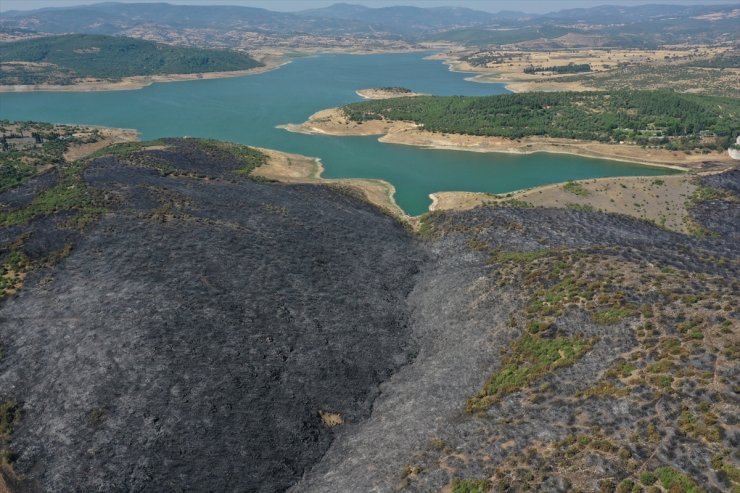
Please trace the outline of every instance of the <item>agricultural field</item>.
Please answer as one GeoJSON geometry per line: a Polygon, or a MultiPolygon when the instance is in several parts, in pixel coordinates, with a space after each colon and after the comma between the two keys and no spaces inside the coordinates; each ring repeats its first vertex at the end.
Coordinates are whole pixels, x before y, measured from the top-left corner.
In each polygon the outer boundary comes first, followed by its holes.
{"type": "Polygon", "coordinates": [[[716,95],[735,96],[740,90],[740,67],[738,51],[732,46],[667,46],[660,49],[651,50],[633,49],[613,49],[527,50],[521,49],[507,50],[472,51],[443,55],[454,70],[475,72],[479,74],[475,79],[480,82],[507,82],[514,91],[561,90],[671,89],[680,92],[696,92],[716,95]],[[590,70],[586,73],[561,74],[575,67],[587,65],[590,70]],[[531,70],[534,68],[556,68],[557,70],[531,70]]]}

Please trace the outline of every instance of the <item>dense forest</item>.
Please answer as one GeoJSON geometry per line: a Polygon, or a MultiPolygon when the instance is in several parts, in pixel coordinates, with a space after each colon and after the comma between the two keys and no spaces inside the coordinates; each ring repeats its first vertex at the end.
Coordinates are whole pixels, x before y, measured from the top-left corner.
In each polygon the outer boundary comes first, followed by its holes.
{"type": "Polygon", "coordinates": [[[572,92],[528,93],[476,97],[454,96],[427,96],[355,103],[342,108],[345,113],[353,121],[380,119],[415,121],[427,131],[504,137],[516,139],[529,136],[543,136],[611,142],[623,141],[675,149],[726,149],[733,143],[740,126],[740,99],[674,93],[670,91],[626,91],[578,93],[572,92]]]}
{"type": "Polygon", "coordinates": [[[38,38],[0,44],[0,62],[9,69],[0,72],[0,84],[42,83],[52,78],[53,83],[69,83],[78,78],[94,78],[114,80],[129,76],[169,74],[182,74],[244,70],[263,65],[246,54],[233,51],[178,47],[130,38],[94,35],[73,34],[38,38]],[[30,62],[35,65],[13,64],[9,62],[30,62]]]}

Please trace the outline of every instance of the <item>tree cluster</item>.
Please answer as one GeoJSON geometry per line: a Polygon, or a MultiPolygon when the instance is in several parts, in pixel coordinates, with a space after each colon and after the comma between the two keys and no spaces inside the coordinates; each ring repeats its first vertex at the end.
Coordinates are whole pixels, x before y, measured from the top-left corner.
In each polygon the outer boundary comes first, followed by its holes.
{"type": "Polygon", "coordinates": [[[415,122],[428,131],[489,136],[498,136],[515,139],[531,136],[541,136],[609,142],[628,142],[687,150],[696,148],[725,149],[733,143],[740,127],[740,103],[737,99],[674,93],[670,91],[636,91],[625,90],[610,92],[557,92],[527,93],[477,97],[453,96],[428,96],[356,103],[344,107],[343,111],[353,121],[384,119],[415,122]]]}

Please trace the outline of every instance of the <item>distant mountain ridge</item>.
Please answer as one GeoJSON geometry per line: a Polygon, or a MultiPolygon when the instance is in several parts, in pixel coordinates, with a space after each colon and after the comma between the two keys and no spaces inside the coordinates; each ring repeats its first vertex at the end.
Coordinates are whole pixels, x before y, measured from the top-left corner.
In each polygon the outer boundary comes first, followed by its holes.
{"type": "Polygon", "coordinates": [[[406,6],[380,7],[376,8],[340,2],[329,7],[293,12],[278,12],[260,8],[237,6],[220,6],[174,5],[166,3],[100,3],[90,5],[4,12],[0,18],[0,29],[28,29],[49,33],[75,33],[125,35],[140,27],[158,27],[172,30],[191,29],[238,30],[274,34],[342,35],[385,35],[412,40],[431,39],[473,43],[490,39],[493,45],[499,37],[476,32],[469,38],[460,30],[523,29],[524,40],[533,39],[543,29],[559,33],[564,29],[584,29],[630,45],[635,42],[615,37],[614,29],[618,27],[622,33],[644,37],[645,45],[702,40],[727,40],[728,36],[737,38],[739,6],[730,4],[685,6],[677,5],[606,6],[571,9],[540,15],[511,11],[493,13],[452,6],[426,8],[406,6]]]}
{"type": "Polygon", "coordinates": [[[317,33],[346,31],[367,32],[386,30],[392,33],[408,35],[423,31],[484,24],[495,20],[494,14],[467,9],[448,7],[425,8],[407,7],[372,8],[346,4],[338,4],[325,8],[292,13],[271,11],[266,9],[238,6],[213,6],[175,5],[164,3],[103,3],[76,7],[47,8],[31,11],[10,11],[3,14],[0,24],[16,27],[23,27],[51,33],[81,32],[99,34],[116,34],[123,30],[145,23],[180,28],[247,28],[269,32],[298,32],[317,33]]]}

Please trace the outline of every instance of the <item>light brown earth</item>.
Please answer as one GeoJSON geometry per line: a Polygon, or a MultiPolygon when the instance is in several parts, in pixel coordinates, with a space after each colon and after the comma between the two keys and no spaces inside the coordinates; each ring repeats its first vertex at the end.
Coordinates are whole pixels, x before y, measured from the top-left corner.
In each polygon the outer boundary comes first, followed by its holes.
{"type": "Polygon", "coordinates": [[[360,123],[349,120],[340,108],[332,108],[315,113],[304,124],[288,124],[280,127],[293,132],[341,136],[357,136],[382,135],[379,140],[385,143],[408,145],[428,148],[480,152],[500,152],[516,154],[529,154],[539,152],[571,154],[587,157],[604,158],[679,169],[701,168],[708,162],[730,166],[733,162],[726,153],[712,153],[708,154],[679,152],[627,144],[606,144],[598,142],[540,137],[529,137],[517,140],[495,137],[436,133],[422,130],[414,122],[400,122],[385,120],[372,120],[360,123]]]}
{"type": "Polygon", "coordinates": [[[395,188],[389,183],[383,180],[367,179],[327,179],[320,177],[324,169],[319,159],[296,154],[291,154],[264,148],[257,148],[268,156],[268,162],[254,170],[250,175],[284,183],[304,183],[327,184],[341,187],[345,187],[358,192],[369,202],[401,220],[413,223],[414,219],[407,215],[394,201],[395,188]]]}
{"type": "Polygon", "coordinates": [[[97,130],[100,140],[92,143],[84,144],[71,144],[64,154],[64,158],[68,161],[73,161],[84,157],[112,144],[127,142],[133,142],[138,140],[138,131],[131,129],[125,129],[102,127],[84,127],[81,131],[74,135],[77,137],[84,137],[93,130],[97,130]]]}
{"type": "Polygon", "coordinates": [[[562,183],[529,189],[502,195],[466,192],[439,192],[431,195],[433,201],[430,210],[464,210],[483,205],[492,205],[504,203],[508,201],[522,201],[537,207],[584,207],[599,211],[624,214],[641,219],[648,220],[668,229],[685,233],[689,232],[685,218],[689,215],[685,204],[687,199],[698,186],[693,182],[696,174],[688,174],[654,177],[623,177],[582,180],[576,182],[585,193],[577,194],[573,193],[562,183]]]}
{"type": "MultiPolygon", "coordinates": [[[[687,45],[667,46],[657,50],[589,48],[559,49],[539,49],[520,44],[507,47],[501,49],[475,52],[468,49],[459,48],[427,57],[440,60],[449,66],[451,71],[472,73],[476,74],[468,80],[484,83],[505,83],[507,88],[514,92],[543,91],[592,91],[600,89],[599,84],[585,84],[579,80],[568,80],[578,78],[585,74],[558,74],[550,73],[524,74],[524,69],[531,66],[543,67],[573,64],[589,64],[593,70],[588,74],[602,75],[606,77],[611,74],[618,75],[620,70],[619,65],[663,68],[694,61],[709,59],[735,50],[730,46],[719,46],[687,45]],[[493,62],[483,65],[473,65],[462,59],[475,53],[503,57],[504,61],[500,63],[493,62]]],[[[695,77],[694,84],[686,92],[711,92],[704,79],[695,77]]],[[[734,74],[732,68],[721,72],[727,78],[732,78],[734,74]]],[[[686,71],[679,68],[676,73],[677,78],[686,71]]],[[[684,81],[683,86],[692,81],[684,81]]]]}
{"type": "Polygon", "coordinates": [[[658,65],[675,64],[708,59],[734,50],[729,46],[674,46],[656,50],[585,48],[558,50],[527,50],[518,48],[482,51],[476,53],[506,57],[504,63],[489,63],[485,65],[472,65],[461,58],[473,54],[470,50],[449,52],[433,55],[427,58],[442,60],[452,71],[467,72],[478,72],[485,75],[493,75],[502,80],[542,80],[552,76],[561,78],[564,74],[524,74],[523,69],[532,66],[538,67],[561,66],[572,64],[590,64],[593,73],[612,70],[619,64],[645,64],[658,65]]]}
{"type": "MultiPolygon", "coordinates": [[[[516,93],[539,91],[548,92],[571,91],[579,92],[588,91],[597,91],[598,88],[586,86],[582,82],[576,81],[561,82],[551,81],[530,81],[528,82],[508,82],[505,87],[510,91],[516,93]]],[[[483,77],[479,79],[476,77],[470,80],[485,82],[489,82],[483,77]]]]}
{"type": "Polygon", "coordinates": [[[425,95],[427,94],[412,92],[398,92],[387,90],[380,88],[371,88],[369,89],[363,89],[356,91],[356,94],[365,99],[372,100],[388,99],[402,97],[413,97],[425,95]]]}
{"type": "Polygon", "coordinates": [[[382,120],[375,120],[359,123],[349,120],[339,108],[330,108],[311,115],[307,121],[301,124],[286,124],[278,127],[289,131],[298,133],[343,136],[357,136],[380,135],[405,129],[414,129],[418,126],[414,123],[400,122],[394,122],[382,120]]]}
{"type": "Polygon", "coordinates": [[[288,130],[296,132],[342,136],[363,135],[381,135],[380,142],[442,149],[481,152],[500,152],[526,154],[537,152],[564,153],[589,157],[615,159],[644,164],[692,171],[693,173],[658,177],[627,177],[596,179],[578,182],[586,191],[588,195],[577,195],[566,190],[562,183],[512,193],[502,197],[484,193],[462,192],[442,192],[431,194],[432,204],[429,210],[468,209],[482,205],[513,200],[525,201],[535,206],[552,207],[590,207],[594,209],[623,214],[652,221],[662,226],[676,231],[687,232],[685,201],[697,187],[691,182],[697,171],[716,172],[736,165],[726,154],[689,154],[661,149],[644,149],[640,146],[607,144],[595,142],[535,137],[515,140],[505,138],[433,133],[419,129],[414,123],[377,120],[360,123],[349,121],[340,108],[334,108],[316,113],[304,124],[282,126],[288,130]]]}

